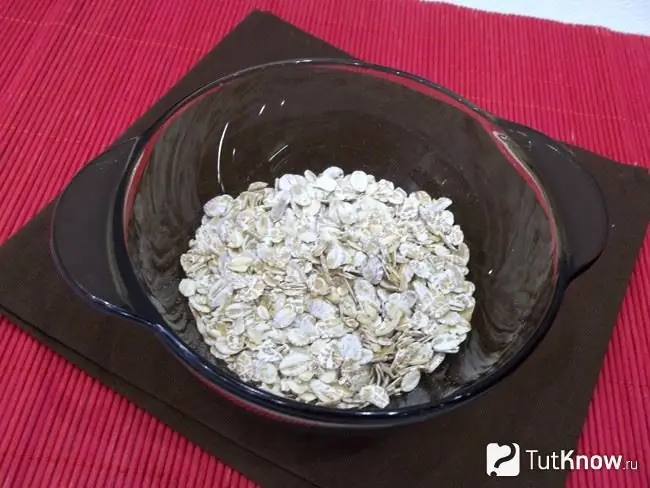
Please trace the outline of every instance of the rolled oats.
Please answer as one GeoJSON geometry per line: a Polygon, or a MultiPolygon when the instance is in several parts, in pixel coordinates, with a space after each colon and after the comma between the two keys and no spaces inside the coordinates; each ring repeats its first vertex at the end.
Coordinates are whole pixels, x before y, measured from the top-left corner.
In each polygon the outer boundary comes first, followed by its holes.
{"type": "Polygon", "coordinates": [[[180,263],[187,276],[179,282],[179,292],[187,298],[199,330],[214,356],[222,360],[245,382],[251,382],[272,393],[308,403],[339,408],[388,407],[391,397],[416,390],[423,376],[438,369],[447,355],[457,353],[471,330],[475,286],[467,280],[469,253],[462,231],[450,210],[453,201],[445,197],[435,199],[422,190],[409,194],[391,182],[357,170],[346,176],[341,168],[331,166],[318,175],[308,170],[303,175],[285,174],[271,187],[265,182],[253,182],[238,196],[220,195],[205,203],[202,222],[180,263]]]}

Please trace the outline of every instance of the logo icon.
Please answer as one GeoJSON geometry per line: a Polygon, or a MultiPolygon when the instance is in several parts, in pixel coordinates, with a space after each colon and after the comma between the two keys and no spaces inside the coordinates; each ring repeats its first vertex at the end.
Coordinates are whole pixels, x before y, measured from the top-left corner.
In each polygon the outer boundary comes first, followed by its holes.
{"type": "Polygon", "coordinates": [[[489,476],[504,477],[514,477],[520,475],[520,446],[516,443],[510,443],[501,445],[497,443],[489,443],[486,448],[486,471],[489,476]]]}

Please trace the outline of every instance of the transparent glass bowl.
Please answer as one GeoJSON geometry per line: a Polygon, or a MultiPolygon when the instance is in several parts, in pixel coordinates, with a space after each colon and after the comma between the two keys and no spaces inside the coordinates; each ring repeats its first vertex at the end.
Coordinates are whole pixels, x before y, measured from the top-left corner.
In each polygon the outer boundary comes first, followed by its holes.
{"type": "Polygon", "coordinates": [[[606,244],[607,214],[599,187],[564,146],[533,130],[494,117],[446,89],[411,74],[354,61],[302,59],[269,64],[240,71],[207,85],[176,105],[144,134],[113,146],[81,170],[59,198],[53,218],[52,251],[61,274],[84,299],[108,313],[118,314],[150,329],[198,378],[241,406],[276,419],[302,424],[349,429],[383,428],[421,420],[455,407],[490,389],[526,359],[550,328],[568,283],[595,260],[606,244]],[[477,304],[469,337],[458,354],[448,356],[440,369],[425,378],[414,391],[392,400],[386,409],[345,410],[307,405],[281,398],[243,382],[210,355],[177,284],[184,277],[179,260],[200,223],[203,203],[220,193],[238,194],[252,181],[271,181],[285,173],[318,172],[333,164],[349,172],[358,169],[392,181],[408,192],[422,189],[437,197],[449,196],[471,252],[469,279],[475,283],[477,304]]]}

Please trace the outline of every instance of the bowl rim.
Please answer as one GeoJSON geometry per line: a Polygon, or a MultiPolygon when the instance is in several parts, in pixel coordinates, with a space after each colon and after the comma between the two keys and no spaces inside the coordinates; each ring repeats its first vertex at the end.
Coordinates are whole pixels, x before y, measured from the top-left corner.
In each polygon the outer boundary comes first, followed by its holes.
{"type": "MultiPolygon", "coordinates": [[[[347,58],[293,58],[252,66],[220,77],[197,89],[171,106],[147,129],[138,136],[131,158],[126,167],[114,201],[114,241],[118,266],[134,311],[128,314],[129,318],[151,328],[178,359],[203,381],[258,408],[295,418],[327,424],[371,424],[402,423],[417,417],[425,418],[459,405],[487,391],[515,371],[540,343],[552,325],[568,283],[568,266],[560,242],[558,246],[556,280],[553,292],[548,305],[534,332],[517,353],[508,361],[493,372],[479,380],[463,387],[453,394],[439,401],[391,408],[343,409],[312,405],[281,397],[238,379],[234,373],[230,376],[220,372],[221,367],[210,363],[184,343],[166,323],[149,298],[136,277],[126,247],[128,219],[124,207],[126,196],[137,181],[133,178],[144,159],[143,154],[155,135],[180,111],[218,87],[231,81],[269,69],[300,66],[358,68],[371,72],[387,74],[408,80],[440,93],[484,119],[495,128],[499,128],[498,119],[458,94],[434,82],[415,74],[381,65],[347,58]]],[[[539,181],[535,181],[551,211],[553,206],[539,181]]],[[[523,161],[516,157],[517,163],[530,172],[531,168],[523,161]]],[[[557,218],[548,222],[557,229],[557,218]]]]}

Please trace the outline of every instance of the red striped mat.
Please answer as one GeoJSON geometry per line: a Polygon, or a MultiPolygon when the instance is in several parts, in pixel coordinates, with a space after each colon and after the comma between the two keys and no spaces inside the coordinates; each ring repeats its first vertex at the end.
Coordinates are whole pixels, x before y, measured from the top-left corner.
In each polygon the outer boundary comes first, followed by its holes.
{"type": "MultiPolygon", "coordinates": [[[[0,64],[0,243],[8,238],[60,191],[73,174],[161,95],[253,8],[264,8],[359,57],[411,71],[441,83],[499,115],[530,125],[555,137],[629,164],[650,166],[650,100],[647,89],[650,72],[650,38],[622,35],[601,29],[572,27],[529,19],[486,14],[439,4],[425,4],[410,0],[290,0],[276,1],[146,0],[102,2],[79,0],[3,0],[0,4],[0,39],[5,47],[0,64]]],[[[167,487],[190,486],[247,487],[253,484],[30,338],[4,319],[0,323],[0,487],[167,487]]],[[[570,488],[647,488],[650,484],[650,423],[647,404],[650,397],[650,239],[646,239],[622,308],[579,444],[579,452],[594,454],[620,454],[639,461],[639,472],[585,471],[570,475],[570,488]]]]}

